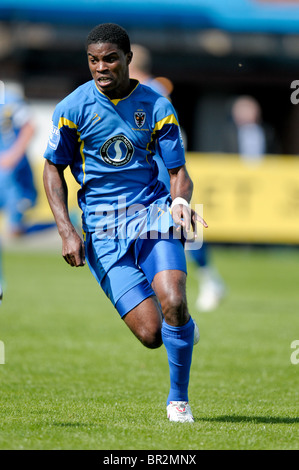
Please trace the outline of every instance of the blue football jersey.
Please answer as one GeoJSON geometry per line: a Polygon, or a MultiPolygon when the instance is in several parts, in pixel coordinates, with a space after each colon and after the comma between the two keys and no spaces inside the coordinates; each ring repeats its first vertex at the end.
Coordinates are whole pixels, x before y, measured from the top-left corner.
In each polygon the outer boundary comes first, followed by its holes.
{"type": "MultiPolygon", "coordinates": [[[[158,179],[158,168],[154,157],[157,152],[168,169],[179,167],[185,163],[184,147],[175,110],[169,100],[148,87],[137,82],[132,92],[125,98],[112,100],[98,90],[95,83],[91,80],[78,88],[58,104],[53,115],[52,129],[44,157],[56,164],[69,165],[74,176],[80,187],[78,194],[78,203],[82,210],[83,230],[93,232],[102,229],[109,219],[106,214],[111,214],[111,226],[119,233],[123,219],[133,218],[145,211],[153,213],[152,204],[156,202],[169,205],[170,197],[169,191],[164,183],[158,179]]],[[[156,223],[163,212],[158,210],[156,223]]],[[[168,217],[168,229],[172,218],[168,217]]]]}

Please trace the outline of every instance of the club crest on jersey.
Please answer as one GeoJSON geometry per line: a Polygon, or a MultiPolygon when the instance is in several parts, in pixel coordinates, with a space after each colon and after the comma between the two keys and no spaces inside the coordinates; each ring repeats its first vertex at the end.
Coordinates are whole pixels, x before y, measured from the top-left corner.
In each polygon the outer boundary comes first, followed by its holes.
{"type": "Polygon", "coordinates": [[[134,116],[135,122],[138,128],[140,128],[144,125],[146,116],[146,113],[142,111],[136,111],[134,114],[134,116]]]}
{"type": "Polygon", "coordinates": [[[125,135],[120,134],[112,137],[107,140],[101,147],[100,152],[102,159],[108,164],[115,166],[123,166],[130,162],[132,158],[134,153],[134,149],[133,145],[129,139],[125,135]]]}

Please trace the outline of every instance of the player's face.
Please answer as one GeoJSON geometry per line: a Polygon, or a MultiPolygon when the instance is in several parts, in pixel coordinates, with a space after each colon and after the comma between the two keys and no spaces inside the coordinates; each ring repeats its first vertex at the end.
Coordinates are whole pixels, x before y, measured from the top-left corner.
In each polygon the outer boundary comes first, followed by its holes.
{"type": "Polygon", "coordinates": [[[129,73],[129,69],[128,67],[132,57],[131,53],[126,54],[114,44],[108,43],[89,44],[87,52],[89,68],[92,76],[99,90],[111,98],[120,98],[125,96],[128,91],[130,86],[129,73]]]}

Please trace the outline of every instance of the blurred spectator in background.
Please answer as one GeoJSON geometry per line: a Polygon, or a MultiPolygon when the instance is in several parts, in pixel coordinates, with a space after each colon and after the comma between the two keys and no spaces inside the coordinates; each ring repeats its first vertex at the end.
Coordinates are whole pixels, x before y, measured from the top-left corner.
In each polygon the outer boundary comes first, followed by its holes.
{"type": "Polygon", "coordinates": [[[1,203],[0,207],[5,211],[8,225],[8,231],[10,235],[19,235],[25,232],[24,217],[27,210],[35,205],[37,197],[37,191],[35,185],[32,170],[27,155],[27,151],[34,134],[34,127],[29,106],[23,98],[20,92],[15,89],[5,85],[5,102],[0,107],[0,185],[1,203]]]}
{"type": "Polygon", "coordinates": [[[141,83],[150,87],[160,94],[164,96],[169,97],[173,90],[173,85],[171,81],[165,77],[152,77],[152,60],[150,51],[145,47],[138,44],[134,44],[130,47],[133,53],[133,59],[130,65],[130,77],[137,79],[141,83]]]}
{"type": "MultiPolygon", "coordinates": [[[[37,197],[37,191],[35,187],[32,171],[26,153],[29,145],[34,134],[34,128],[29,107],[23,98],[21,91],[16,87],[5,83],[4,103],[0,104],[0,209],[3,213],[5,217],[5,225],[2,223],[9,236],[19,236],[25,232],[24,217],[27,210],[35,205],[37,197]]],[[[1,262],[0,265],[0,282],[2,277],[1,272],[1,262]]]]}
{"type": "MultiPolygon", "coordinates": [[[[208,312],[216,309],[225,294],[225,287],[223,282],[215,267],[211,263],[210,247],[204,241],[201,247],[199,243],[198,249],[189,250],[188,252],[195,263],[197,267],[197,273],[199,285],[199,290],[196,302],[196,308],[202,312],[208,312]]],[[[152,72],[152,65],[151,54],[149,50],[143,46],[134,43],[131,48],[133,55],[132,61],[130,65],[130,77],[136,79],[141,83],[150,87],[159,93],[169,98],[173,90],[173,85],[171,81],[165,77],[153,77],[152,72]]],[[[165,166],[161,164],[157,155],[156,160],[158,164],[160,173],[160,178],[169,188],[169,176],[165,166]]],[[[187,138],[183,128],[181,126],[182,138],[186,149],[187,147],[187,138]]]]}
{"type": "Polygon", "coordinates": [[[225,130],[224,134],[223,151],[229,153],[238,153],[243,160],[256,162],[263,159],[265,154],[277,153],[278,149],[273,130],[262,121],[262,115],[261,108],[256,99],[251,96],[244,95],[237,98],[233,103],[231,110],[231,115],[232,121],[225,130]]]}
{"type": "Polygon", "coordinates": [[[209,245],[203,241],[202,246],[197,249],[193,249],[189,252],[197,267],[197,274],[199,287],[198,295],[196,301],[196,308],[201,312],[209,312],[216,309],[226,294],[226,288],[224,282],[211,259],[211,250],[209,245]]]}

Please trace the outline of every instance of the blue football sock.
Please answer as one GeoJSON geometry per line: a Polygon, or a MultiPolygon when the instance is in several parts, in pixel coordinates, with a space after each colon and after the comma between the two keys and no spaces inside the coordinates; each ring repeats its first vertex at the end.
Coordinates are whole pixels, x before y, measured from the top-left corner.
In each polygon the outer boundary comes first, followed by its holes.
{"type": "Polygon", "coordinates": [[[167,401],[167,406],[170,401],[188,401],[188,394],[189,378],[192,358],[194,334],[194,323],[191,317],[185,325],[178,327],[170,326],[163,319],[162,330],[162,339],[167,352],[170,374],[170,389],[167,401]]]}

